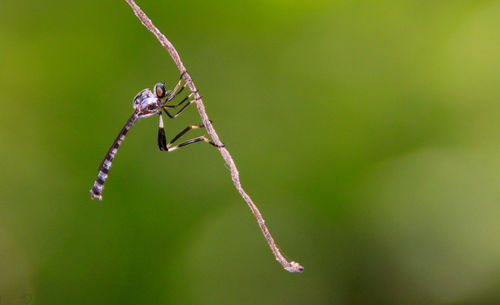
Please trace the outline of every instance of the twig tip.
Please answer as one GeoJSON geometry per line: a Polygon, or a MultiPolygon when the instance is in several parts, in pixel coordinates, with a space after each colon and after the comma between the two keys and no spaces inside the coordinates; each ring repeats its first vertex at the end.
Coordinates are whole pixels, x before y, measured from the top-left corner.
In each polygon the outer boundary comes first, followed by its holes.
{"type": "Polygon", "coordinates": [[[304,267],[302,266],[297,262],[292,261],[292,262],[288,263],[290,264],[284,269],[286,270],[293,273],[302,273],[304,271],[304,267]]]}

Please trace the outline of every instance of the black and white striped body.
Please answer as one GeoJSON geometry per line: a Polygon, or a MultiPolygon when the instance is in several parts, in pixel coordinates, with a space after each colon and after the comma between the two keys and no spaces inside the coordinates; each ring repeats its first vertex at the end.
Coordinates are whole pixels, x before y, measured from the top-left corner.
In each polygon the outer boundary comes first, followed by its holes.
{"type": "Polygon", "coordinates": [[[102,201],[102,193],[105,181],[106,181],[113,160],[120,146],[129,130],[138,119],[161,113],[162,100],[152,93],[150,89],[144,89],[135,97],[133,106],[135,110],[134,112],[116,138],[99,167],[99,173],[90,192],[92,198],[96,198],[102,201]]]}
{"type": "Polygon", "coordinates": [[[112,164],[112,162],[118,150],[126,135],[135,122],[137,121],[138,117],[135,111],[129,120],[128,120],[126,124],[122,129],[113,143],[99,167],[99,173],[90,192],[92,198],[96,198],[102,201],[102,193],[105,182],[108,176],[109,170],[112,164]]]}

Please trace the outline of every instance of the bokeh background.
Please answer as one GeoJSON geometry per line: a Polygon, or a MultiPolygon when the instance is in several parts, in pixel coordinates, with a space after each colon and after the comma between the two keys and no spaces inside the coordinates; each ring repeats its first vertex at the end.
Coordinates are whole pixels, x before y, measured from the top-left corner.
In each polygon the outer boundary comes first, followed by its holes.
{"type": "MultiPolygon", "coordinates": [[[[91,201],[88,192],[95,178],[99,162],[132,111],[134,94],[163,80],[172,86],[180,75],[167,53],[139,22],[124,1],[0,1],[0,167],[0,304],[467,304],[500,304],[500,1],[204,1],[137,1],[176,47],[201,92],[210,118],[238,165],[244,187],[255,200],[284,255],[305,265],[304,274],[288,274],[274,259],[250,211],[232,185],[228,169],[216,149],[200,143],[168,155],[156,147],[157,118],[142,120],[131,130],[113,165],[102,202],[91,201]]],[[[184,127],[201,121],[194,106],[178,119],[167,121],[167,133],[170,138],[184,127]]]]}

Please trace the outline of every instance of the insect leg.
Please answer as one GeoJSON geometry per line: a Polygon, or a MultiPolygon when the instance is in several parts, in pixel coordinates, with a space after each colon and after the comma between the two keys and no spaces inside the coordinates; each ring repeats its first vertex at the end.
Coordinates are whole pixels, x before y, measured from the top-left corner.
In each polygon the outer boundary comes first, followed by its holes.
{"type": "Polygon", "coordinates": [[[174,137],[167,145],[167,151],[172,151],[184,146],[194,143],[202,141],[206,142],[216,147],[224,147],[224,145],[219,146],[212,141],[203,136],[192,139],[178,145],[174,146],[172,146],[174,142],[175,142],[181,137],[189,131],[193,129],[205,128],[204,127],[203,123],[199,125],[192,125],[187,127],[174,137]]]}
{"type": "Polygon", "coordinates": [[[161,151],[165,151],[168,150],[167,147],[166,137],[164,128],[163,117],[161,111],[159,114],[159,121],[158,140],[158,146],[161,151]]]}
{"type": "Polygon", "coordinates": [[[181,86],[183,79],[183,75],[187,72],[183,72],[180,77],[178,82],[172,91],[168,94],[165,102],[168,102],[172,100],[173,99],[184,90],[187,85],[187,83],[183,83],[185,84],[181,87],[179,86],[181,86]],[[180,90],[179,88],[180,87],[180,90]]]}

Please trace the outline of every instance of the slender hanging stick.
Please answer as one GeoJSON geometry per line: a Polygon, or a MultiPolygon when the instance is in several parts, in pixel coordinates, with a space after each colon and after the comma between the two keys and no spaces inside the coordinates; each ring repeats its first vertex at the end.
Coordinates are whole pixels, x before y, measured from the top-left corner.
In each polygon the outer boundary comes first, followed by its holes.
{"type": "MultiPolygon", "coordinates": [[[[195,96],[198,110],[204,125],[208,133],[217,145],[223,145],[206,113],[203,102],[190,75],[186,71],[177,51],[167,38],[163,35],[136,3],[132,0],[125,0],[130,6],[136,15],[145,27],[155,35],[158,40],[166,49],[176,64],[188,86],[195,96]]],[[[280,252],[275,243],[271,235],[259,210],[250,197],[241,186],[238,170],[229,152],[225,147],[219,148],[219,150],[226,163],[230,168],[233,183],[254,214],[265,237],[278,262],[289,272],[301,272],[305,269],[298,263],[293,261],[288,262],[280,252]]]]}

